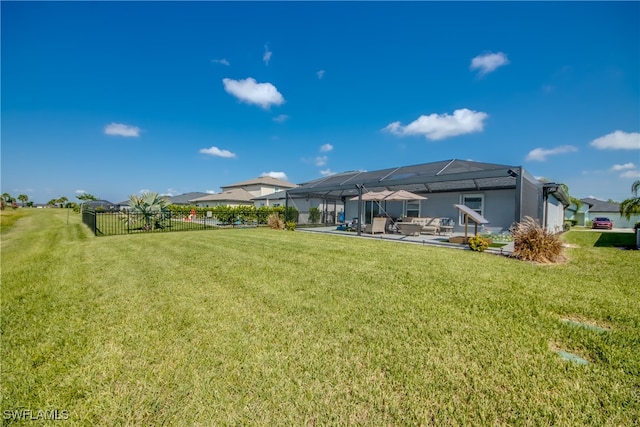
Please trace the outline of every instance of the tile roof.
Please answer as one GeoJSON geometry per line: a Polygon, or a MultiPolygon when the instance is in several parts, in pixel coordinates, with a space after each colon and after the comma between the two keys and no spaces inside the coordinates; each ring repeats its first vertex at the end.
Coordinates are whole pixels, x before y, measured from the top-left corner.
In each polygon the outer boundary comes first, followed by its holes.
{"type": "Polygon", "coordinates": [[[233,189],[221,192],[221,193],[210,194],[200,197],[189,200],[191,202],[216,201],[248,202],[252,202],[253,196],[252,194],[241,188],[233,188],[233,189]]]}

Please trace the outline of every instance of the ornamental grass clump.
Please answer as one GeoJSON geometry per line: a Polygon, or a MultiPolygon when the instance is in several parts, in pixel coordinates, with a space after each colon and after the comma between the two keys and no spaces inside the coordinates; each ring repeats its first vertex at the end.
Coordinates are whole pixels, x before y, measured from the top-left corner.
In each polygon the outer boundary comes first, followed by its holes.
{"type": "Polygon", "coordinates": [[[513,236],[514,246],[513,256],[524,261],[531,261],[541,263],[559,263],[565,261],[562,242],[559,236],[550,232],[539,225],[534,218],[526,216],[523,221],[512,226],[510,230],[513,236]]]}
{"type": "Polygon", "coordinates": [[[280,230],[284,229],[285,224],[284,223],[283,219],[276,213],[272,213],[267,219],[267,225],[272,229],[280,230]]]}

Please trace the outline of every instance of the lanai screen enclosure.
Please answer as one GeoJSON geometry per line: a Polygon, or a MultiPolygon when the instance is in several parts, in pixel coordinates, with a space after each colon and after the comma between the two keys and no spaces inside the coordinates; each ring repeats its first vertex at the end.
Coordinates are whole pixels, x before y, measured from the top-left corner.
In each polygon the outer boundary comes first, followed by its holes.
{"type": "MultiPolygon", "coordinates": [[[[333,201],[341,201],[345,207],[345,218],[363,218],[362,205],[362,195],[372,191],[385,191],[406,190],[428,198],[417,203],[417,211],[412,215],[453,218],[456,225],[456,231],[462,231],[461,216],[452,205],[461,204],[469,206],[489,221],[492,227],[507,229],[515,222],[520,222],[526,216],[530,216],[549,228],[560,228],[563,224],[547,223],[547,207],[549,198],[560,200],[563,207],[569,204],[567,196],[559,185],[540,182],[520,166],[512,166],[452,159],[443,161],[371,171],[353,171],[336,174],[305,183],[287,191],[287,203],[295,204],[295,199],[321,199],[328,205],[333,201]],[[356,197],[355,201],[349,200],[356,197]]],[[[402,212],[396,213],[407,215],[407,202],[398,202],[402,212]]]]}

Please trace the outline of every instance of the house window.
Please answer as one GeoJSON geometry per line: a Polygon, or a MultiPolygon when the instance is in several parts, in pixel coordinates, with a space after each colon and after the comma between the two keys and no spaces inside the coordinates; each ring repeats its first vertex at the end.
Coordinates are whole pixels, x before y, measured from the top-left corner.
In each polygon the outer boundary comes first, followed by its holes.
{"type": "Polygon", "coordinates": [[[407,201],[406,206],[406,216],[409,217],[419,217],[419,213],[420,203],[419,201],[407,201]]]}
{"type": "MultiPolygon", "coordinates": [[[[479,215],[484,216],[484,195],[480,194],[468,194],[461,196],[460,204],[464,205],[468,207],[478,213],[479,215]]],[[[459,222],[460,224],[464,223],[464,216],[461,212],[459,215],[459,222]]]]}

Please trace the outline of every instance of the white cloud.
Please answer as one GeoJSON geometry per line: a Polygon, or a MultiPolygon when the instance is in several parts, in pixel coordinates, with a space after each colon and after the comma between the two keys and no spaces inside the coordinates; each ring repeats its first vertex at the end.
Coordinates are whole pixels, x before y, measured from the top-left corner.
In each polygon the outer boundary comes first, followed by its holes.
{"type": "Polygon", "coordinates": [[[323,176],[327,176],[335,174],[336,173],[330,170],[332,169],[324,169],[326,170],[321,170],[320,173],[323,176]]]}
{"type": "Polygon", "coordinates": [[[236,80],[225,78],[223,80],[224,87],[226,92],[236,97],[241,101],[251,104],[258,105],[267,110],[272,105],[280,105],[286,101],[275,86],[270,83],[257,83],[255,79],[250,77],[243,80],[236,80]]]}
{"type": "Polygon", "coordinates": [[[325,144],[320,147],[320,151],[323,152],[328,152],[332,151],[334,147],[330,144],[328,143],[326,144],[325,144]]]}
{"type": "Polygon", "coordinates": [[[327,156],[319,156],[315,158],[315,165],[319,167],[324,166],[327,164],[328,158],[327,156]]]}
{"type": "Polygon", "coordinates": [[[218,193],[214,190],[206,190],[205,192],[208,194],[215,194],[218,193]]]}
{"type": "Polygon", "coordinates": [[[265,44],[264,47],[265,51],[263,56],[263,60],[268,67],[272,54],[272,53],[269,49],[269,48],[268,44],[265,44]]]}
{"type": "Polygon", "coordinates": [[[472,59],[470,67],[471,70],[480,69],[479,74],[484,75],[494,71],[501,66],[509,64],[509,61],[505,53],[499,52],[497,53],[488,53],[476,56],[472,59]]]}
{"type": "Polygon", "coordinates": [[[629,133],[618,130],[614,132],[593,140],[590,145],[598,149],[608,149],[617,150],[622,149],[633,150],[640,149],[640,133],[637,132],[633,133],[629,133]]]}
{"type": "Polygon", "coordinates": [[[579,151],[576,147],[569,145],[563,145],[551,149],[537,148],[529,152],[526,158],[526,161],[546,161],[548,156],[579,151]]]}
{"type": "Polygon", "coordinates": [[[261,177],[268,176],[274,178],[283,180],[287,180],[288,179],[286,173],[282,172],[270,171],[272,172],[264,172],[260,175],[261,177]]]}
{"type": "Polygon", "coordinates": [[[135,126],[131,126],[123,124],[117,123],[112,123],[105,126],[104,131],[106,135],[118,136],[129,137],[138,137],[140,133],[140,128],[135,126]]]}
{"type": "Polygon", "coordinates": [[[227,150],[222,150],[217,147],[213,146],[209,148],[203,148],[199,150],[199,152],[204,154],[221,157],[226,158],[235,158],[236,154],[231,152],[227,150]]]}
{"type": "Polygon", "coordinates": [[[227,66],[231,65],[230,64],[230,63],[227,59],[223,58],[221,59],[213,59],[212,62],[215,63],[227,66]]]}
{"type": "Polygon", "coordinates": [[[631,162],[624,164],[616,164],[612,166],[611,171],[616,171],[631,170],[636,168],[635,164],[631,162]]]}
{"type": "Polygon", "coordinates": [[[630,171],[626,171],[619,176],[622,178],[640,179],[640,171],[636,170],[628,170],[630,171]]]}
{"type": "Polygon", "coordinates": [[[75,189],[75,194],[76,194],[80,195],[86,193],[86,191],[81,189],[77,189],[76,191],[75,189]]]}
{"type": "Polygon", "coordinates": [[[320,70],[316,72],[318,79],[322,79],[325,73],[325,70],[320,70]]]}
{"type": "Polygon", "coordinates": [[[287,119],[288,121],[289,116],[284,114],[282,114],[273,118],[273,121],[279,123],[284,123],[287,119]]]}
{"type": "Polygon", "coordinates": [[[464,108],[460,109],[454,111],[453,115],[445,114],[432,114],[427,116],[423,115],[414,121],[403,127],[399,121],[391,123],[387,126],[383,130],[399,136],[414,135],[421,135],[430,140],[439,140],[454,136],[483,131],[484,121],[489,115],[483,112],[478,112],[464,108]]]}

